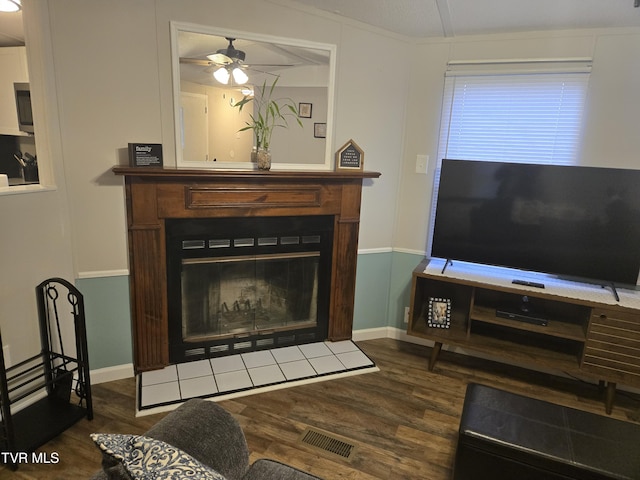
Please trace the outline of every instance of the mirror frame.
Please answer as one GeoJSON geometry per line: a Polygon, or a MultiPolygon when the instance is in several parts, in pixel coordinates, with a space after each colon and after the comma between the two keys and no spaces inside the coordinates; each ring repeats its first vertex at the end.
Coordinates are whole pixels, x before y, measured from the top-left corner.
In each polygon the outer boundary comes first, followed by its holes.
{"type": "Polygon", "coordinates": [[[262,41],[329,51],[330,55],[329,64],[329,76],[327,90],[327,124],[325,154],[322,163],[284,163],[272,162],[271,170],[331,170],[333,165],[333,144],[336,60],[336,45],[311,41],[213,27],[190,23],[171,21],[170,25],[171,35],[171,58],[173,81],[173,104],[176,168],[185,168],[235,170],[257,170],[257,165],[251,162],[208,162],[204,165],[198,161],[187,161],[182,158],[180,114],[180,71],[178,38],[181,31],[225,37],[239,38],[254,41],[262,41]]]}

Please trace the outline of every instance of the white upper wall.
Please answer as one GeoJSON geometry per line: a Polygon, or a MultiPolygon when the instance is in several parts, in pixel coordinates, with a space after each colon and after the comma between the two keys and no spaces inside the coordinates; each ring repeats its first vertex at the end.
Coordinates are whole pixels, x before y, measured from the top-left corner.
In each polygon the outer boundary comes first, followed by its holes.
{"type": "Polygon", "coordinates": [[[439,125],[445,72],[448,60],[479,60],[583,57],[594,58],[589,85],[579,160],[582,165],[639,168],[640,137],[637,127],[640,123],[640,32],[637,28],[593,31],[535,32],[526,34],[492,35],[423,41],[414,47],[404,149],[401,186],[399,190],[397,224],[394,248],[419,253],[426,253],[434,170],[436,166],[439,135],[439,125]],[[417,154],[430,155],[428,175],[414,173],[417,154]]]}
{"type": "Polygon", "coordinates": [[[45,142],[46,148],[38,148],[38,159],[55,157],[57,161],[48,168],[41,168],[40,177],[42,183],[48,184],[52,176],[57,177],[57,188],[43,187],[15,187],[23,191],[31,189],[31,193],[0,195],[0,327],[3,345],[9,347],[9,359],[13,365],[40,352],[40,336],[38,327],[35,286],[49,277],[62,277],[73,282],[72,240],[65,185],[65,176],[61,156],[61,147],[56,129],[55,82],[47,73],[51,71],[51,55],[46,2],[23,2],[24,12],[34,21],[27,27],[25,33],[31,49],[28,60],[31,86],[37,85],[37,90],[32,89],[35,122],[39,122],[39,135],[42,139],[49,138],[51,142],[45,142]]]}
{"type": "Polygon", "coordinates": [[[352,138],[365,152],[365,169],[383,172],[381,178],[365,188],[360,248],[389,247],[392,243],[398,170],[401,159],[406,92],[408,56],[404,53],[395,59],[393,72],[377,59],[378,51],[385,59],[393,52],[406,52],[408,44],[396,38],[379,34],[369,28],[346,25],[336,20],[258,0],[239,0],[220,2],[205,0],[139,0],[135,2],[128,0],[58,0],[50,2],[53,45],[64,152],[74,239],[74,252],[78,274],[82,276],[126,271],[127,267],[126,226],[122,179],[110,173],[114,165],[127,162],[125,150],[129,142],[163,143],[164,164],[174,164],[175,156],[170,31],[170,21],[178,21],[240,31],[337,44],[337,69],[334,141],[333,152],[352,138]]]}

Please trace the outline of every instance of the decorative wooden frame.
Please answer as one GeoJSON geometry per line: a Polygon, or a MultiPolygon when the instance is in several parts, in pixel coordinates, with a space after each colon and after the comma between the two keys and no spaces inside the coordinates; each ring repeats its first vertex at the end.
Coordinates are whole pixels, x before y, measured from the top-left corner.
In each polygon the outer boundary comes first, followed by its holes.
{"type": "Polygon", "coordinates": [[[429,327],[436,328],[450,328],[451,316],[451,300],[446,298],[433,297],[429,297],[428,302],[428,308],[427,323],[429,327]]]}
{"type": "Polygon", "coordinates": [[[314,123],[314,138],[326,138],[326,123],[314,123]]]}
{"type": "Polygon", "coordinates": [[[336,153],[335,162],[335,168],[337,171],[342,170],[351,170],[362,171],[364,163],[364,151],[352,140],[350,140],[342,146],[336,153]]]}
{"type": "Polygon", "coordinates": [[[167,288],[165,225],[168,220],[186,218],[249,217],[320,215],[331,215],[335,217],[332,257],[331,290],[328,339],[332,341],[351,339],[353,323],[357,252],[362,186],[364,178],[379,178],[379,172],[340,173],[327,171],[272,171],[267,175],[257,171],[217,171],[198,169],[158,169],[132,168],[117,166],[113,170],[116,175],[124,175],[127,211],[130,281],[134,352],[134,368],[136,372],[163,368],[169,365],[168,305],[165,293],[167,288]]]}

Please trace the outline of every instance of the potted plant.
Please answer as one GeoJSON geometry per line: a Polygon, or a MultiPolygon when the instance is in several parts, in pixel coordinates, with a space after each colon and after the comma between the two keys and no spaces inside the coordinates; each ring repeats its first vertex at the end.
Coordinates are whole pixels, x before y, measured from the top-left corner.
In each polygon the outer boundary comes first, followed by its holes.
{"type": "Polygon", "coordinates": [[[251,102],[255,102],[254,112],[249,115],[250,119],[240,131],[254,130],[256,158],[259,169],[270,170],[271,160],[271,155],[269,150],[273,131],[276,127],[288,128],[287,116],[293,116],[301,128],[303,125],[299,118],[299,114],[294,102],[290,99],[272,99],[279,75],[269,87],[265,81],[261,87],[255,91],[253,96],[244,96],[242,100],[234,104],[241,112],[243,107],[251,102]]]}

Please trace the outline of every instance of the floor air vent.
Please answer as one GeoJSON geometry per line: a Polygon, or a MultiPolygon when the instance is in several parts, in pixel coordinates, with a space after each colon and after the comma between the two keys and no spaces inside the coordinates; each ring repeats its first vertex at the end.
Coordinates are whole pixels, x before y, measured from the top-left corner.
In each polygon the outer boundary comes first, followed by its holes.
{"type": "Polygon", "coordinates": [[[302,434],[301,438],[301,442],[318,450],[350,461],[355,452],[356,446],[334,435],[311,428],[307,428],[302,434]]]}

